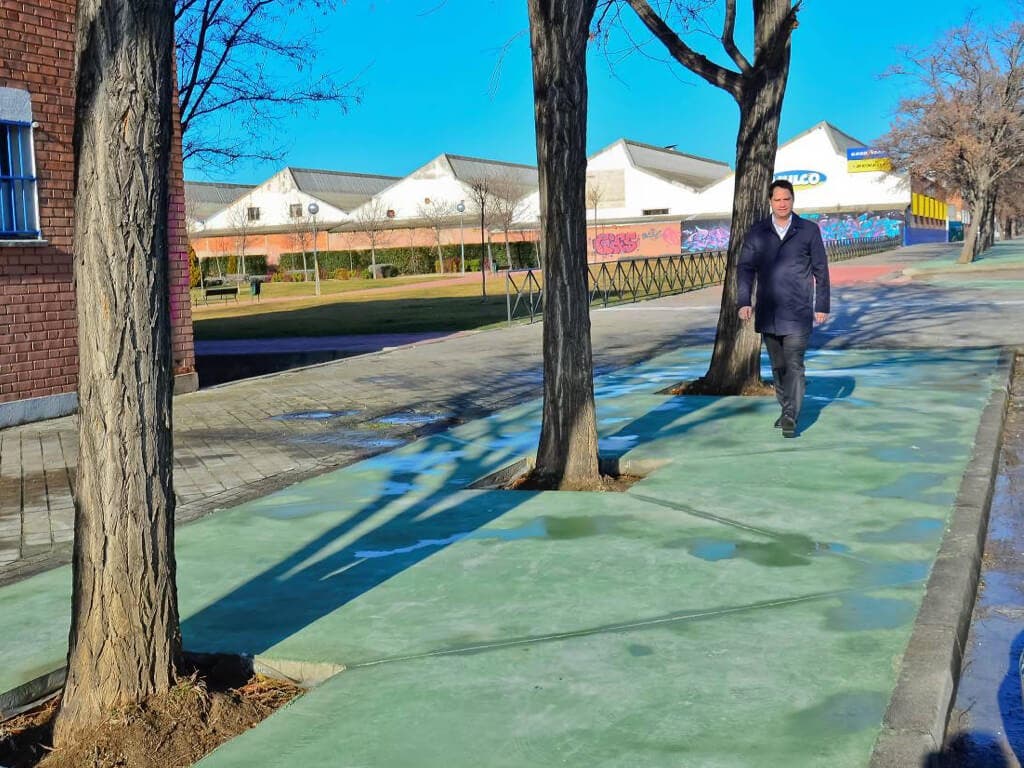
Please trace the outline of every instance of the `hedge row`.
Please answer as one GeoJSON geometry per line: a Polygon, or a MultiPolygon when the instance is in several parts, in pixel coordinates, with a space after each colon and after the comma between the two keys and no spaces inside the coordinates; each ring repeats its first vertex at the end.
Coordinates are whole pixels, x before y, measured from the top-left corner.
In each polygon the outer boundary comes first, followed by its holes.
{"type": "MultiPolygon", "coordinates": [[[[381,248],[376,250],[376,264],[392,264],[399,274],[423,274],[441,271],[436,247],[415,246],[402,248],[381,248]]],[[[321,273],[332,274],[339,270],[347,270],[351,274],[365,273],[371,264],[371,252],[362,250],[320,251],[317,256],[321,273]]],[[[510,242],[513,268],[519,268],[537,265],[536,245],[530,242],[510,242]]],[[[444,272],[458,271],[461,267],[460,245],[442,245],[444,260],[444,272]]],[[[486,250],[479,244],[466,243],[465,248],[465,262],[467,271],[480,270],[481,254],[486,250]]],[[[281,255],[279,269],[284,271],[303,270],[302,253],[286,253],[281,255]]],[[[508,267],[508,262],[503,243],[494,243],[491,247],[491,252],[498,269],[508,267]]],[[[305,269],[313,269],[313,253],[306,253],[305,269]]]]}

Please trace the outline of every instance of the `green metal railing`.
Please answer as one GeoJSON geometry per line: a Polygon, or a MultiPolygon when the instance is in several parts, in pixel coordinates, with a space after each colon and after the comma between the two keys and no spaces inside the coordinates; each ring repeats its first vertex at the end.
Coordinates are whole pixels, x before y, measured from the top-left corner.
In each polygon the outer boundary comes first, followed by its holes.
{"type": "MultiPolygon", "coordinates": [[[[588,286],[591,306],[607,307],[611,304],[633,302],[696,290],[719,284],[724,280],[726,265],[726,251],[710,251],[698,253],[629,259],[588,264],[588,286]]],[[[508,323],[521,318],[533,322],[543,316],[543,270],[531,269],[506,272],[506,294],[508,323]]],[[[843,261],[895,248],[901,244],[901,239],[896,237],[831,241],[825,243],[830,262],[843,261]]]]}

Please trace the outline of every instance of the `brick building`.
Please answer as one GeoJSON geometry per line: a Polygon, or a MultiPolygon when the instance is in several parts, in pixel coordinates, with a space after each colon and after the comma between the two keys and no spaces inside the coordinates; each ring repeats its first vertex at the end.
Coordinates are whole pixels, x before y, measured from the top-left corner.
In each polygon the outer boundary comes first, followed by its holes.
{"type": "MultiPolygon", "coordinates": [[[[68,414],[77,408],[77,332],[72,260],[74,169],[72,140],[75,104],[74,59],[75,0],[0,0],[0,427],[68,414]]],[[[188,285],[188,264],[180,134],[176,129],[173,143],[170,185],[170,230],[172,351],[176,393],[197,389],[188,285]]]]}

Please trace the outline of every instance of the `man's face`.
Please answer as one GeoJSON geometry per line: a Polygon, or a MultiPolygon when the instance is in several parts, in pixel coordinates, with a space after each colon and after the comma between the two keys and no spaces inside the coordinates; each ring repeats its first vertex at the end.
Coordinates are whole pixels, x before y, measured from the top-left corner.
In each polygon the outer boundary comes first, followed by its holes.
{"type": "Polygon", "coordinates": [[[782,219],[786,218],[791,214],[793,205],[793,195],[787,190],[777,186],[772,192],[770,203],[772,211],[775,217],[782,219]]]}

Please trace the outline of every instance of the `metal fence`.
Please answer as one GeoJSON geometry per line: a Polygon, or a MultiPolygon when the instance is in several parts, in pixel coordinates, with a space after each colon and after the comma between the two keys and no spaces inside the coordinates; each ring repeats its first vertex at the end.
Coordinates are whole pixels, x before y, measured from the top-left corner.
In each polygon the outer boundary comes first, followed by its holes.
{"type": "MultiPolygon", "coordinates": [[[[719,284],[724,280],[726,265],[726,251],[713,251],[696,253],[588,263],[588,287],[591,305],[605,307],[616,303],[635,302],[699,289],[719,284]]],[[[528,319],[531,323],[543,316],[543,272],[539,268],[506,272],[507,317],[510,325],[515,319],[528,319]]],[[[825,244],[830,262],[843,261],[895,248],[902,243],[900,236],[830,241],[825,244]]]]}

